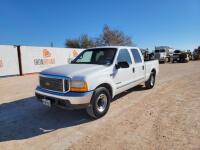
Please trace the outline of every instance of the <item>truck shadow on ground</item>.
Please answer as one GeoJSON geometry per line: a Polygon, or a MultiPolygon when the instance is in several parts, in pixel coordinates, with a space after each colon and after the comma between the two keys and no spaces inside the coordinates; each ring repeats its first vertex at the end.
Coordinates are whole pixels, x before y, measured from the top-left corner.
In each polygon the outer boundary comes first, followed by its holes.
{"type": "Polygon", "coordinates": [[[41,103],[37,101],[35,97],[31,97],[26,99],[18,100],[13,102],[1,104],[0,107],[0,142],[4,141],[17,140],[29,138],[50,132],[54,131],[61,128],[64,128],[81,124],[91,121],[93,120],[86,114],[85,110],[73,110],[75,111],[55,108],[51,108],[51,109],[47,107],[42,105],[41,103]]]}
{"type": "MultiPolygon", "coordinates": [[[[82,110],[67,110],[56,108],[49,108],[43,105],[39,102],[37,101],[35,97],[31,97],[23,99],[12,102],[6,103],[0,105],[0,142],[14,140],[18,140],[25,139],[33,137],[54,131],[61,128],[65,128],[83,124],[94,120],[89,117],[84,109],[82,110]]],[[[116,96],[113,100],[114,101],[132,92],[141,91],[145,90],[145,88],[139,85],[116,96]]]]}

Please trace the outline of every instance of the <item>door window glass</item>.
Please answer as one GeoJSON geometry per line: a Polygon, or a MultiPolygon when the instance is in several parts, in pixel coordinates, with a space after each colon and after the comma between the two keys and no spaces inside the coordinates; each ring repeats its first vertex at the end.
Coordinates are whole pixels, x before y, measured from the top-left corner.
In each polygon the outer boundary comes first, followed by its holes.
{"type": "Polygon", "coordinates": [[[142,60],[140,55],[137,49],[131,49],[131,52],[133,56],[134,60],[136,64],[138,63],[142,63],[142,60]]]}
{"type": "Polygon", "coordinates": [[[117,62],[122,62],[126,61],[128,64],[132,64],[131,58],[127,49],[121,49],[119,52],[117,59],[117,62]]]}

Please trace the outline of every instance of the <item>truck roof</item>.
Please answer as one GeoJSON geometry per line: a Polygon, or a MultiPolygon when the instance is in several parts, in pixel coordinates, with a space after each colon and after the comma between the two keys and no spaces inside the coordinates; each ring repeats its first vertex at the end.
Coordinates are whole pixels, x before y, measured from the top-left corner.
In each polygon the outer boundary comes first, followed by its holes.
{"type": "Polygon", "coordinates": [[[126,46],[102,46],[98,47],[89,48],[87,49],[92,49],[105,48],[118,48],[116,49],[123,48],[131,48],[140,49],[138,47],[126,46]]]}

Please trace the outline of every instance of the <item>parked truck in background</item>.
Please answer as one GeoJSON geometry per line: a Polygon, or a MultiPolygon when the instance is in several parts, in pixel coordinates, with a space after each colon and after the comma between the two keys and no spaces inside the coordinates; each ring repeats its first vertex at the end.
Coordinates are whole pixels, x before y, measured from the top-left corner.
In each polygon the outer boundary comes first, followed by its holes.
{"type": "Polygon", "coordinates": [[[196,60],[200,59],[200,45],[198,48],[194,49],[193,54],[193,59],[196,60]]]}
{"type": "Polygon", "coordinates": [[[174,49],[167,46],[158,46],[160,47],[155,47],[154,56],[155,59],[159,60],[160,63],[163,63],[170,62],[173,54],[174,49]]]}
{"type": "Polygon", "coordinates": [[[173,58],[172,62],[174,63],[175,62],[184,63],[189,62],[190,58],[189,54],[190,56],[190,53],[183,50],[175,50],[173,54],[173,58]]]}
{"type": "Polygon", "coordinates": [[[193,59],[193,55],[191,51],[189,49],[185,51],[187,52],[189,59],[189,61],[193,59]]]}
{"type": "Polygon", "coordinates": [[[144,61],[154,60],[154,53],[153,52],[149,52],[149,51],[148,47],[147,49],[142,49],[140,48],[142,55],[143,55],[144,61]]]}
{"type": "Polygon", "coordinates": [[[50,106],[55,105],[64,108],[70,108],[74,109],[81,108],[85,108],[90,116],[94,118],[99,118],[105,115],[109,108],[111,100],[118,94],[135,86],[144,82],[147,89],[150,89],[154,87],[156,77],[159,71],[159,64],[157,60],[154,60],[145,62],[142,55],[141,51],[136,47],[122,47],[118,46],[116,47],[105,47],[93,48],[85,50],[81,53],[69,64],[64,65],[55,67],[42,71],[39,76],[39,84],[35,90],[35,94],[39,101],[40,101],[45,105],[50,106]]]}

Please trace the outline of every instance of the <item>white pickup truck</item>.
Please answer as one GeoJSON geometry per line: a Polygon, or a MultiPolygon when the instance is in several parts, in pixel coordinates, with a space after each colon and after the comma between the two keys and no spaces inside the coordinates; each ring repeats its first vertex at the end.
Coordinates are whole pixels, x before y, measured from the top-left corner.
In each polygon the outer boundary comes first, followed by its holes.
{"type": "Polygon", "coordinates": [[[35,91],[35,94],[38,100],[39,100],[44,104],[48,106],[56,105],[56,106],[75,109],[80,108],[85,108],[90,116],[94,118],[99,118],[105,115],[109,109],[110,103],[114,96],[139,84],[145,83],[146,88],[150,89],[154,87],[155,82],[155,78],[159,71],[159,65],[158,60],[155,60],[144,62],[142,54],[140,50],[136,47],[108,46],[110,47],[105,47],[93,48],[85,50],[81,53],[69,64],[64,65],[55,67],[42,71],[39,76],[39,87],[38,85],[35,91]]]}

